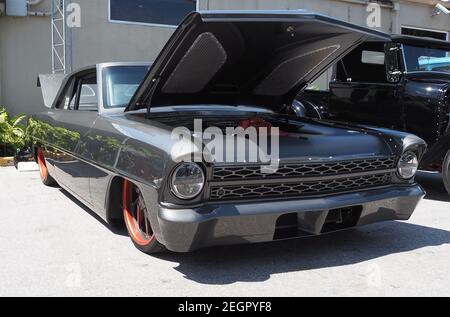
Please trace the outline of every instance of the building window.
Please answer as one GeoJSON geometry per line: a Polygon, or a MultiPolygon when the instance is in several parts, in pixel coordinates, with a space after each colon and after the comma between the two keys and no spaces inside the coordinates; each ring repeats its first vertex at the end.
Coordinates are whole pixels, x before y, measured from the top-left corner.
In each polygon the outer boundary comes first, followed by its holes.
{"type": "Polygon", "coordinates": [[[109,0],[109,20],[112,22],[129,23],[166,26],[175,26],[179,25],[183,18],[191,12],[197,10],[197,0],[109,0]]]}
{"type": "Polygon", "coordinates": [[[448,32],[435,30],[427,29],[412,27],[402,27],[402,34],[404,35],[408,35],[422,37],[427,37],[442,40],[448,40],[448,36],[449,34],[448,32]]]}

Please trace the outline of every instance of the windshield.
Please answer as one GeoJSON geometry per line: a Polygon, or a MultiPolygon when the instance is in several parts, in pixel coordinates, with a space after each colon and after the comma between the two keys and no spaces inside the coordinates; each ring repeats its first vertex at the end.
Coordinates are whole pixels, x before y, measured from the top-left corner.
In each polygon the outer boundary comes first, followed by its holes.
{"type": "Polygon", "coordinates": [[[149,69],[149,66],[145,66],[113,66],[105,68],[103,72],[103,82],[105,83],[104,92],[104,107],[108,109],[126,107],[130,101],[149,69]]]}
{"type": "Polygon", "coordinates": [[[440,49],[412,46],[405,45],[404,50],[406,62],[407,72],[427,71],[431,71],[450,72],[450,51],[440,49]]]}

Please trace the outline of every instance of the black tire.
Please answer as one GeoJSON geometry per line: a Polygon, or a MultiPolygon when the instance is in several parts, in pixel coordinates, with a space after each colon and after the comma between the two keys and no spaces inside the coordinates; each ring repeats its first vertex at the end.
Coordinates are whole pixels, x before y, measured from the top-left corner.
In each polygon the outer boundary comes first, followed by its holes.
{"type": "Polygon", "coordinates": [[[47,186],[53,187],[57,185],[57,183],[54,179],[50,174],[47,168],[45,158],[42,150],[39,146],[36,151],[36,160],[38,164],[39,168],[40,175],[42,183],[47,186]]]}
{"type": "Polygon", "coordinates": [[[147,215],[147,211],[143,197],[138,187],[129,181],[125,180],[123,184],[123,195],[122,199],[123,203],[123,211],[124,221],[131,240],[137,249],[147,254],[154,254],[166,251],[166,249],[162,244],[158,242],[154,234],[149,220],[147,215]]]}
{"type": "Polygon", "coordinates": [[[446,155],[443,162],[442,169],[443,179],[444,185],[448,193],[450,194],[450,150],[449,150],[446,155]]]}

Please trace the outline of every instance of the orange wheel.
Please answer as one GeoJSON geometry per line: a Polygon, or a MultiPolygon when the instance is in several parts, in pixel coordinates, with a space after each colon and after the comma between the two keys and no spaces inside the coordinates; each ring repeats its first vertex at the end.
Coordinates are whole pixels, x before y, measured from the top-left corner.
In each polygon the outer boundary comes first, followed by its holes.
{"type": "Polygon", "coordinates": [[[126,180],[125,179],[123,186],[123,215],[126,226],[131,239],[136,247],[143,252],[148,253],[155,253],[164,251],[164,247],[157,241],[153,232],[150,221],[148,217],[148,213],[143,196],[137,186],[126,180]]]}
{"type": "Polygon", "coordinates": [[[42,150],[39,146],[39,148],[37,148],[37,162],[39,167],[40,175],[41,179],[44,184],[48,186],[52,186],[56,184],[56,182],[50,175],[48,171],[44,155],[42,150]]]}

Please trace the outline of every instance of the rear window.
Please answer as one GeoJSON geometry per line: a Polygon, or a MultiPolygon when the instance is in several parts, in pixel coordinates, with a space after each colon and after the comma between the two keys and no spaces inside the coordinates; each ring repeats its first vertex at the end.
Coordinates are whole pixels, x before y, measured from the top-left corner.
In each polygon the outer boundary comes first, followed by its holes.
{"type": "Polygon", "coordinates": [[[362,53],[361,62],[365,64],[381,65],[385,65],[385,54],[384,52],[363,50],[362,53]]]}

